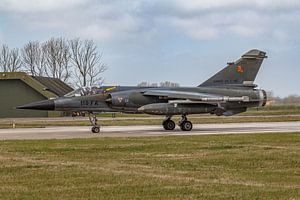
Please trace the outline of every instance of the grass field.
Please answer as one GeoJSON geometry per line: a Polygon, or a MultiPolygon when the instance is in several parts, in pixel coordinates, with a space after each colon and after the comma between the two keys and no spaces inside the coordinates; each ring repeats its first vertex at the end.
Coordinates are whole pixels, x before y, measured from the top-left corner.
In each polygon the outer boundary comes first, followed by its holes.
{"type": "Polygon", "coordinates": [[[26,141],[1,141],[0,146],[0,199],[153,199],[274,199],[300,199],[300,133],[292,134],[271,134],[237,135],[157,137],[145,138],[109,138],[65,140],[26,141]]]}

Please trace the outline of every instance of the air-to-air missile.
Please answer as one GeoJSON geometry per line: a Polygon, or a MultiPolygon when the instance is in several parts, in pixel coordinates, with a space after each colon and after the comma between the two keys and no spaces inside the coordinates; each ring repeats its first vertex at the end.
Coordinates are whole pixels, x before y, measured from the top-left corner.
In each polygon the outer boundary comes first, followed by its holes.
{"type": "Polygon", "coordinates": [[[202,114],[207,113],[214,114],[218,116],[230,116],[244,112],[251,107],[256,107],[265,106],[267,100],[267,96],[265,90],[256,89],[258,86],[253,83],[264,59],[267,57],[265,52],[253,49],[249,51],[236,61],[228,63],[226,67],[203,83],[196,87],[177,87],[173,88],[159,87],[147,87],[107,86],[96,88],[80,88],[62,97],[33,103],[17,107],[19,109],[51,110],[85,112],[89,114],[92,125],[92,132],[97,133],[101,130],[94,113],[105,112],[142,113],[157,115],[165,115],[166,117],[162,124],[165,130],[174,130],[176,126],[174,121],[170,118],[175,115],[181,115],[182,118],[178,125],[184,131],[188,131],[192,130],[193,124],[187,119],[187,115],[194,114],[202,114]]]}

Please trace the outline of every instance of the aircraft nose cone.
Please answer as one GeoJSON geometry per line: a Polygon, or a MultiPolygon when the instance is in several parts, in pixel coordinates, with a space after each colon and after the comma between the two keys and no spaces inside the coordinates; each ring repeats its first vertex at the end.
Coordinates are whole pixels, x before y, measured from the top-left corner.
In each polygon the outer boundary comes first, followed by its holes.
{"type": "Polygon", "coordinates": [[[53,110],[55,109],[55,105],[54,100],[45,100],[43,101],[35,102],[27,104],[20,106],[17,107],[17,109],[25,109],[42,110],[53,110]]]}

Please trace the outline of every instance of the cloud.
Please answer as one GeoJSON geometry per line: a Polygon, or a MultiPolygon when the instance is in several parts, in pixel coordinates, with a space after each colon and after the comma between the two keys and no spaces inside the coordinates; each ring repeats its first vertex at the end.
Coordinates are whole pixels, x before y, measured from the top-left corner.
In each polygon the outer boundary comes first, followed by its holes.
{"type": "Polygon", "coordinates": [[[77,34],[82,37],[87,38],[91,38],[95,40],[109,40],[119,38],[130,38],[135,35],[137,31],[138,33],[139,25],[138,20],[129,15],[124,15],[116,19],[104,19],[98,18],[92,23],[82,27],[76,34],[77,34]]]}
{"type": "Polygon", "coordinates": [[[137,76],[148,76],[149,80],[154,78],[163,79],[167,76],[183,81],[187,84],[193,83],[182,76],[175,76],[174,68],[191,71],[200,69],[194,79],[203,78],[207,68],[202,68],[198,66],[218,66],[214,59],[205,59],[206,56],[216,53],[216,56],[234,55],[246,48],[262,48],[268,51],[270,59],[267,61],[271,67],[264,68],[273,75],[266,74],[263,81],[278,84],[274,78],[278,72],[286,73],[286,69],[281,72],[282,66],[296,69],[300,44],[300,0],[255,0],[249,1],[239,0],[109,0],[0,0],[0,43],[8,43],[19,47],[29,40],[44,40],[54,36],[62,36],[70,38],[79,37],[95,40],[104,51],[111,67],[111,79],[121,81],[136,81],[128,78],[128,68],[137,71],[137,76]],[[147,73],[138,72],[145,69],[147,73]],[[201,41],[210,41],[206,43],[201,41]]]}
{"type": "Polygon", "coordinates": [[[163,23],[170,27],[175,29],[178,32],[182,33],[191,38],[201,40],[209,40],[216,39],[223,35],[230,35],[244,37],[254,37],[261,34],[264,34],[269,31],[268,26],[270,23],[270,17],[258,14],[252,11],[247,11],[243,12],[228,13],[220,12],[212,12],[184,17],[177,15],[172,14],[171,16],[161,16],[163,23]]]}
{"type": "Polygon", "coordinates": [[[3,40],[4,42],[4,38],[2,33],[0,29],[0,46],[2,43],[3,40]]]}
{"type": "Polygon", "coordinates": [[[190,37],[197,39],[203,40],[207,40],[216,38],[219,34],[219,30],[215,27],[213,25],[209,25],[205,23],[201,20],[199,20],[195,18],[189,19],[185,19],[174,17],[170,18],[165,19],[165,23],[168,23],[179,31],[183,32],[190,37]]]}
{"type": "Polygon", "coordinates": [[[300,7],[300,2],[297,0],[287,0],[283,2],[280,0],[254,0],[250,1],[238,0],[175,0],[174,6],[183,12],[203,11],[207,10],[226,9],[224,10],[246,9],[252,9],[275,10],[296,9],[300,7]]]}
{"type": "Polygon", "coordinates": [[[287,0],[283,2],[278,0],[255,0],[251,1],[237,0],[137,0],[126,1],[118,0],[113,1],[103,0],[2,0],[5,2],[0,5],[0,11],[4,11],[6,15],[21,23],[27,28],[32,31],[42,31],[40,30],[62,33],[67,36],[90,38],[100,41],[130,41],[138,38],[150,40],[160,36],[162,30],[169,34],[175,32],[195,40],[214,40],[226,35],[248,38],[264,35],[269,35],[277,39],[285,38],[287,34],[297,35],[293,33],[287,33],[287,26],[292,26],[300,23],[299,8],[300,10],[300,1],[296,0],[287,0]]]}
{"type": "MultiPolygon", "coordinates": [[[[159,22],[161,18],[166,25],[167,26],[173,28],[178,32],[182,33],[190,38],[198,40],[208,40],[217,39],[223,36],[232,36],[250,38],[262,36],[278,38],[278,32],[280,32],[281,36],[287,34],[287,30],[294,24],[299,24],[300,22],[299,10],[300,6],[300,1],[292,0],[288,0],[284,2],[277,0],[255,0],[251,1],[231,0],[203,0],[199,1],[195,0],[178,0],[172,1],[170,0],[155,6],[156,12],[154,12],[159,22]]],[[[298,30],[300,29],[294,26],[294,30],[298,30]]],[[[297,33],[289,33],[295,36],[297,33]]]]}
{"type": "Polygon", "coordinates": [[[132,1],[127,3],[122,1],[114,1],[78,0],[64,0],[60,1],[52,0],[26,0],[20,4],[15,0],[9,1],[7,0],[8,7],[0,7],[0,11],[2,10],[6,12],[8,16],[22,24],[28,29],[32,31],[47,31],[51,30],[72,37],[81,37],[103,41],[118,39],[125,40],[139,33],[139,27],[143,27],[142,23],[140,23],[140,19],[133,15],[137,6],[137,1],[132,1]]]}
{"type": "Polygon", "coordinates": [[[54,11],[71,9],[87,3],[87,0],[21,0],[23,1],[15,0],[2,0],[1,4],[0,5],[0,10],[9,12],[20,13],[29,13],[40,12],[38,13],[45,12],[54,11]]]}

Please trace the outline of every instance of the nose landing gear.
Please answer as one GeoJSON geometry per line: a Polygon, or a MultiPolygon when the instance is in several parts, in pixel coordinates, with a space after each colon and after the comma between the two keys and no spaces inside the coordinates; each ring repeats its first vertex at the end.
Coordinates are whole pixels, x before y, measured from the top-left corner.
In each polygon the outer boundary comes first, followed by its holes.
{"type": "Polygon", "coordinates": [[[100,131],[100,125],[97,124],[98,119],[97,119],[96,115],[91,116],[92,114],[93,113],[89,113],[89,119],[90,121],[93,126],[91,130],[93,133],[99,133],[100,131]]]}

